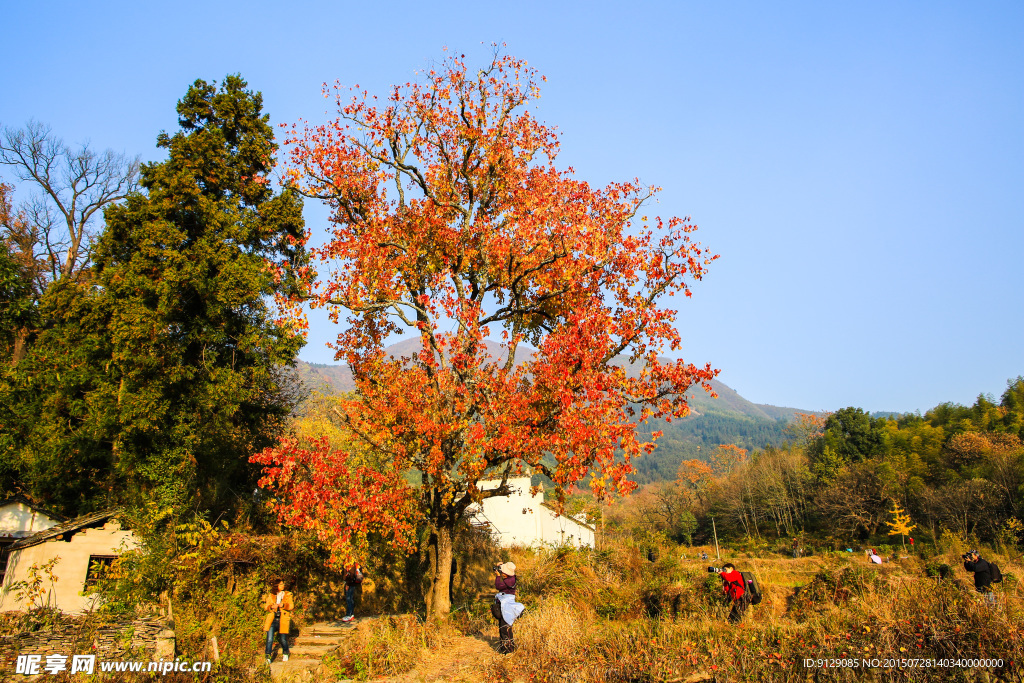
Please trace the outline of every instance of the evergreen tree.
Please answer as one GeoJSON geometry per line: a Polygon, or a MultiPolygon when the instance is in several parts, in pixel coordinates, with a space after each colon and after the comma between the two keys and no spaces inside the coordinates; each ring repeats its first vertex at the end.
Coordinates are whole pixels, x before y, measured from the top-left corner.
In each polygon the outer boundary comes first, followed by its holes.
{"type": "Polygon", "coordinates": [[[140,491],[152,489],[161,501],[176,506],[194,503],[194,493],[201,494],[203,506],[229,507],[233,498],[251,496],[255,480],[247,457],[271,443],[293,404],[281,367],[292,362],[303,342],[300,333],[274,318],[266,300],[274,294],[296,294],[300,285],[294,275],[303,258],[304,228],[301,197],[289,188],[276,195],[268,182],[277,149],[260,94],[246,90],[246,81],[236,75],[227,77],[219,88],[198,79],[177,106],[181,131],[172,136],[160,134],[157,145],[170,151],[167,161],[142,166],[141,184],[148,193],[135,195],[106,213],[107,228],[96,247],[96,274],[111,307],[110,332],[113,364],[117,367],[119,430],[112,444],[116,468],[140,491]]]}
{"type": "Polygon", "coordinates": [[[64,282],[48,286],[38,304],[38,318],[45,321],[25,357],[7,368],[0,390],[7,410],[0,417],[0,447],[4,447],[6,463],[2,481],[5,492],[20,492],[70,516],[120,501],[121,485],[112,467],[110,443],[117,426],[117,414],[113,411],[116,386],[111,386],[110,344],[107,336],[108,308],[104,299],[82,283],[64,282]]]}
{"type": "Polygon", "coordinates": [[[885,421],[884,417],[873,420],[862,408],[848,407],[839,410],[829,416],[825,422],[823,434],[811,442],[809,451],[811,468],[821,480],[833,480],[840,469],[846,464],[863,462],[882,452],[884,439],[880,427],[885,421]]]}
{"type": "Polygon", "coordinates": [[[32,274],[23,261],[18,258],[12,236],[24,226],[24,219],[14,208],[11,196],[13,190],[12,186],[0,182],[0,362],[9,365],[14,355],[14,350],[19,331],[34,323],[35,317],[32,274]]]}
{"type": "MultiPolygon", "coordinates": [[[[13,375],[12,359],[17,333],[36,315],[30,293],[30,284],[18,262],[14,259],[6,243],[0,239],[0,495],[12,489],[19,471],[19,465],[15,454],[16,442],[10,428],[15,422],[16,414],[4,391],[13,375]]],[[[6,186],[0,183],[0,220],[6,220],[6,186]]]]}
{"type": "Polygon", "coordinates": [[[295,402],[295,393],[281,368],[292,363],[304,340],[292,324],[274,318],[272,298],[299,295],[305,258],[301,197],[290,188],[275,194],[269,181],[277,149],[260,94],[251,92],[237,74],[219,85],[197,80],[177,106],[181,131],[158,136],[158,146],[169,151],[167,160],[141,167],[141,192],[105,212],[106,227],[95,245],[92,284],[54,289],[44,300],[57,322],[41,335],[28,358],[18,364],[20,407],[20,488],[69,514],[111,503],[134,504],[154,498],[162,507],[229,510],[250,501],[256,478],[247,457],[272,443],[295,402]]]}

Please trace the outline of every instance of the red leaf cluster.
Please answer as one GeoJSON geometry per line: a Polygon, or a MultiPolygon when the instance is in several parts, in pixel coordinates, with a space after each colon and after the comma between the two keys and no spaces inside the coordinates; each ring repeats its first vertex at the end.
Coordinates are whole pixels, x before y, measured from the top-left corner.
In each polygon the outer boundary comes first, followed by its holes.
{"type": "Polygon", "coordinates": [[[283,523],[315,532],[318,537],[331,551],[332,560],[339,566],[351,561],[354,552],[365,548],[367,538],[372,532],[388,538],[397,546],[411,550],[413,531],[417,513],[409,487],[399,474],[384,472],[350,462],[350,453],[331,449],[326,438],[312,439],[308,448],[302,448],[295,439],[283,439],[276,448],[269,448],[251,457],[252,462],[264,465],[264,475],[259,482],[260,486],[275,492],[278,496],[269,503],[283,523]]]}

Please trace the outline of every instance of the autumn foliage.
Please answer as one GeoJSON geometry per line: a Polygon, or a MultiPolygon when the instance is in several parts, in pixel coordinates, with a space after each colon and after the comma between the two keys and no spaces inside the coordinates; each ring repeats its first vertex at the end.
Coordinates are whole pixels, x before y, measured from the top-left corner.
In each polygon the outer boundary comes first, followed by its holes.
{"type": "MultiPolygon", "coordinates": [[[[339,413],[361,446],[388,460],[393,482],[407,469],[421,473],[420,502],[436,536],[434,561],[447,593],[446,537],[466,508],[483,497],[507,494],[505,486],[483,492],[476,482],[523,473],[545,473],[562,490],[586,479],[595,493],[630,490],[631,459],[655,448],[635,436],[639,420],[687,415],[684,391],[697,384],[710,391],[713,368],[658,358],[661,353],[680,350],[676,311],[664,304],[677,294],[686,295],[714,257],[690,237],[696,227],[686,220],[639,217],[641,206],[658,190],[633,180],[596,189],[555,164],[559,141],[555,131],[536,120],[525,107],[539,95],[538,74],[521,60],[500,55],[476,74],[468,70],[462,57],[452,56],[414,82],[394,87],[382,101],[358,88],[334,88],[339,118],[321,126],[299,123],[291,130],[291,180],[305,195],[322,199],[332,208],[332,227],[324,246],[312,250],[320,277],[308,302],[346,325],[336,340],[337,358],[350,364],[358,391],[339,406],[339,413]],[[410,357],[394,358],[384,352],[389,335],[418,334],[421,349],[410,357]]],[[[327,487],[312,485],[299,503],[295,478],[282,488],[293,507],[330,505],[327,487]]],[[[298,453],[287,446],[261,455],[263,463],[283,463],[298,453]]],[[[304,453],[307,462],[325,462],[332,457],[313,448],[304,453]]],[[[353,520],[369,514],[382,500],[363,504],[353,520]]]]}
{"type": "Polygon", "coordinates": [[[265,466],[262,485],[277,490],[288,490],[288,501],[278,501],[273,504],[283,522],[292,526],[313,530],[331,551],[331,558],[338,568],[351,559],[352,551],[361,545],[361,541],[374,533],[389,539],[400,548],[413,549],[412,540],[416,511],[408,485],[358,461],[348,451],[331,449],[325,437],[311,439],[305,448],[292,439],[282,439],[277,449],[268,449],[254,456],[252,461],[265,466]]]}

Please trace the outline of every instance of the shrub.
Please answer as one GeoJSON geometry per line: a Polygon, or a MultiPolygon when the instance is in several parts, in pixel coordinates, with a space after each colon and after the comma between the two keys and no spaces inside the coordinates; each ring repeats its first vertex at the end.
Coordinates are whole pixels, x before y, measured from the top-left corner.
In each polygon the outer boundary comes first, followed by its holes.
{"type": "Polygon", "coordinates": [[[822,570],[807,584],[797,590],[790,602],[788,615],[796,619],[804,619],[812,613],[831,607],[844,606],[853,598],[862,598],[871,590],[879,585],[882,579],[876,570],[846,566],[840,569],[822,570]]]}
{"type": "Polygon", "coordinates": [[[400,675],[412,669],[426,650],[434,650],[449,646],[458,633],[447,623],[424,623],[411,615],[384,617],[360,624],[353,639],[349,640],[345,648],[324,662],[332,674],[364,680],[384,676],[400,675]]]}
{"type": "Polygon", "coordinates": [[[932,562],[928,562],[925,566],[925,574],[930,578],[945,579],[953,577],[953,570],[947,563],[932,562]]]}

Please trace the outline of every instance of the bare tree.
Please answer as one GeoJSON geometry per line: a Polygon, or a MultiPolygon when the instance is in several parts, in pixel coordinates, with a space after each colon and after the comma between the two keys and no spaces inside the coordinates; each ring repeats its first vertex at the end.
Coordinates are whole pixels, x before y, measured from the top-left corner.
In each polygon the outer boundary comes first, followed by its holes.
{"type": "Polygon", "coordinates": [[[859,531],[871,536],[876,534],[887,514],[886,503],[889,498],[877,470],[877,463],[869,461],[849,465],[840,472],[836,480],[824,490],[819,491],[815,501],[817,509],[828,526],[837,531],[843,532],[847,538],[854,538],[859,531]]]}
{"type": "Polygon", "coordinates": [[[136,189],[139,160],[108,150],[98,154],[86,144],[74,150],[53,134],[50,127],[30,120],[23,129],[6,127],[0,133],[0,164],[11,166],[18,180],[34,184],[39,191],[23,209],[27,233],[3,236],[40,264],[40,271],[51,282],[77,280],[88,266],[97,217],[107,205],[120,200],[136,189]]]}
{"type": "Polygon", "coordinates": [[[939,488],[926,491],[924,501],[926,514],[934,527],[934,520],[938,520],[940,524],[966,538],[980,532],[993,533],[1003,519],[999,509],[1001,500],[999,487],[986,479],[976,478],[946,485],[939,488]]]}
{"type": "Polygon", "coordinates": [[[648,526],[659,531],[664,531],[671,540],[690,543],[696,526],[696,519],[689,507],[691,500],[680,481],[662,482],[650,485],[636,495],[635,508],[640,519],[648,526]]]}

